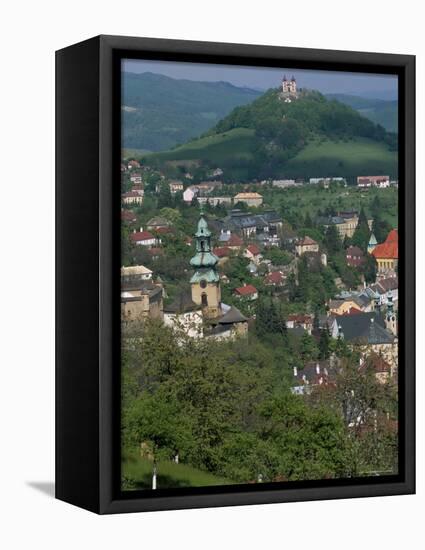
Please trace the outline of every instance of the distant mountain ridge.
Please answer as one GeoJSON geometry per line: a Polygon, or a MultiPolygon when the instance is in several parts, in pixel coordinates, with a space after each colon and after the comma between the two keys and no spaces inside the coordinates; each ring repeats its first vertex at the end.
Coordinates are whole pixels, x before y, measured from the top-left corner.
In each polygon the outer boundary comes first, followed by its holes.
{"type": "Polygon", "coordinates": [[[394,132],[398,131],[398,100],[389,100],[368,98],[352,95],[339,93],[325,94],[328,99],[334,99],[355,109],[364,116],[377,124],[379,124],[389,131],[394,132]]]}
{"type": "Polygon", "coordinates": [[[123,144],[124,148],[158,151],[166,150],[200,135],[212,127],[236,107],[249,103],[261,95],[260,91],[235,86],[227,82],[200,82],[188,80],[178,80],[162,75],[148,72],[142,73],[123,72],[122,81],[123,144]]]}

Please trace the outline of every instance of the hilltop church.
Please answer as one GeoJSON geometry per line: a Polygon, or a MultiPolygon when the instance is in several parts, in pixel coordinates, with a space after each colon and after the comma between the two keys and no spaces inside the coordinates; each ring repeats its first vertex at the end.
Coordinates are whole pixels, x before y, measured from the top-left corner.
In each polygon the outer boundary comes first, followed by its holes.
{"type": "Polygon", "coordinates": [[[282,89],[280,95],[284,102],[289,103],[296,99],[298,99],[299,95],[297,88],[297,84],[296,80],[294,76],[289,80],[287,78],[284,74],[282,81],[282,89]]]}

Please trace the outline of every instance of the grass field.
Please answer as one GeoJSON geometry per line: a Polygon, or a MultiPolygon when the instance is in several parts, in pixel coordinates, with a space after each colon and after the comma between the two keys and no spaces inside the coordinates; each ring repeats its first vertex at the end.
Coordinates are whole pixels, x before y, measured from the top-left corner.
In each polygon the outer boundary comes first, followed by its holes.
{"type": "Polygon", "coordinates": [[[287,177],[312,177],[335,176],[356,177],[360,175],[379,174],[389,175],[393,178],[397,177],[397,152],[389,151],[385,144],[366,139],[360,138],[354,141],[343,142],[323,141],[315,140],[311,142],[294,158],[287,163],[286,170],[287,177]]]}
{"type": "Polygon", "coordinates": [[[228,158],[229,156],[248,159],[252,157],[256,141],[254,135],[254,131],[246,128],[237,128],[224,133],[200,138],[189,142],[170,151],[146,155],[147,162],[154,161],[159,163],[171,160],[178,160],[213,159],[218,162],[228,158]]]}
{"type": "MultiPolygon", "coordinates": [[[[157,463],[157,488],[210,486],[234,484],[234,482],[213,475],[183,464],[177,464],[167,461],[157,463]]],[[[125,458],[122,463],[122,476],[125,481],[126,487],[130,489],[150,489],[152,482],[152,471],[153,465],[151,461],[141,458],[136,455],[130,455],[125,458]]]]}
{"type": "Polygon", "coordinates": [[[379,197],[382,206],[381,213],[383,219],[387,221],[394,227],[398,227],[398,195],[397,189],[393,188],[381,189],[370,189],[366,190],[351,186],[344,188],[339,187],[335,189],[324,189],[318,186],[312,185],[299,188],[291,188],[282,190],[276,189],[270,190],[263,192],[264,199],[267,204],[276,208],[283,204],[298,212],[304,217],[308,211],[310,215],[315,216],[319,210],[324,211],[327,207],[332,206],[337,210],[348,210],[365,208],[367,214],[370,215],[370,206],[375,196],[379,197]]]}
{"type": "MultiPolygon", "coordinates": [[[[300,153],[278,169],[274,177],[290,177],[307,179],[311,177],[341,176],[353,179],[360,175],[379,174],[389,175],[393,178],[397,178],[398,170],[396,152],[390,151],[384,143],[377,142],[364,138],[359,138],[348,142],[316,139],[310,141],[300,153]]],[[[256,160],[256,152],[258,148],[258,142],[254,134],[254,130],[243,128],[236,128],[227,132],[197,139],[169,151],[142,155],[147,163],[160,166],[169,162],[209,160],[211,164],[219,166],[225,162],[228,167],[234,159],[234,168],[238,171],[238,160],[256,160]]]]}

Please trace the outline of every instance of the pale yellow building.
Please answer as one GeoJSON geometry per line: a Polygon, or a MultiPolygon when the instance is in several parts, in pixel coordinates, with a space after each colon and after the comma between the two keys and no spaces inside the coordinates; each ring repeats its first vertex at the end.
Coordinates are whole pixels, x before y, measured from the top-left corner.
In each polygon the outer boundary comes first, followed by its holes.
{"type": "Polygon", "coordinates": [[[242,192],[234,196],[234,202],[235,206],[238,202],[246,204],[247,206],[258,207],[262,205],[263,201],[263,197],[259,193],[253,192],[242,192]]]}

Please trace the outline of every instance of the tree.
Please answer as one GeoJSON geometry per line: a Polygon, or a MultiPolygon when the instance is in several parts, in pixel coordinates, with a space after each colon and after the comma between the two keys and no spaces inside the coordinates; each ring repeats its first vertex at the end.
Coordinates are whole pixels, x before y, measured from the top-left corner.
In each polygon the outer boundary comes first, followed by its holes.
{"type": "Polygon", "coordinates": [[[367,218],[364,209],[362,208],[359,216],[358,223],[354,232],[352,240],[352,244],[359,247],[365,252],[367,251],[367,247],[370,237],[370,231],[367,218]]]}
{"type": "Polygon", "coordinates": [[[173,200],[172,196],[168,182],[163,181],[160,185],[158,196],[158,208],[171,207],[173,206],[173,200]]]}
{"type": "Polygon", "coordinates": [[[320,337],[318,346],[319,348],[319,357],[321,360],[328,359],[330,354],[330,338],[329,329],[326,327],[320,330],[320,337]]]}
{"type": "Polygon", "coordinates": [[[341,240],[337,229],[335,225],[332,224],[327,227],[325,234],[325,245],[330,255],[334,254],[341,250],[341,240]]]}

